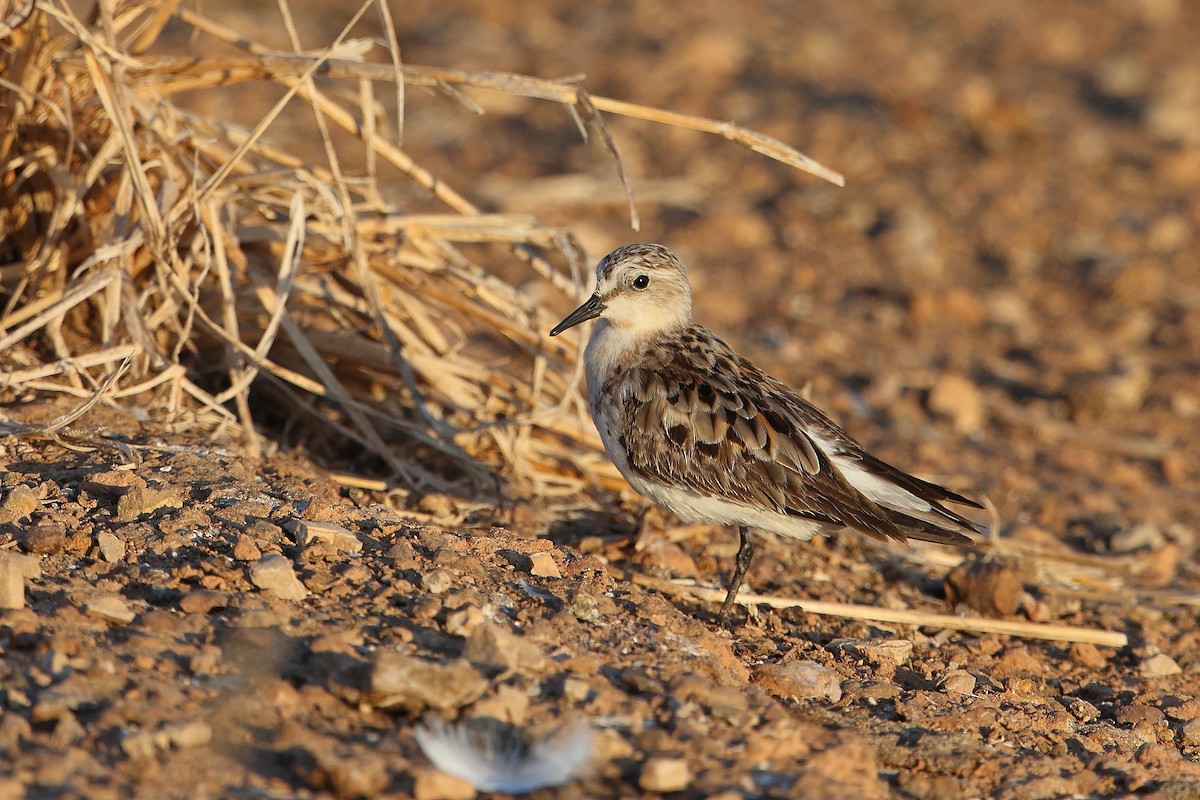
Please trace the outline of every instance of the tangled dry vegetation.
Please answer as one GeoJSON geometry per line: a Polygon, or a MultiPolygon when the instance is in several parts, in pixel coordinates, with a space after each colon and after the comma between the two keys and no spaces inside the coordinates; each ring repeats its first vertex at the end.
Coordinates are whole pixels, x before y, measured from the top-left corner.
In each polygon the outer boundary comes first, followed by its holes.
{"type": "Polygon", "coordinates": [[[0,229],[2,233],[0,335],[5,399],[64,393],[80,399],[77,410],[47,426],[19,432],[73,440],[76,446],[114,446],[71,427],[95,403],[119,404],[180,428],[235,435],[254,454],[265,445],[254,418],[268,408],[304,427],[310,448],[323,438],[372,454],[399,483],[419,491],[467,491],[495,485],[494,475],[523,492],[546,496],[617,482],[583,409],[575,344],[544,337],[556,313],[538,300],[557,292],[568,307],[582,289],[586,260],[570,231],[541,225],[534,217],[485,213],[409,157],[401,146],[405,84],[429,87],[472,105],[458,87],[467,86],[557,101],[570,109],[582,133],[596,135],[614,156],[636,226],[631,186],[600,113],[606,111],[705,130],[836,182],[841,178],[778,142],[735,126],[591,96],[575,83],[402,65],[396,43],[347,38],[351,26],[373,11],[385,33],[391,27],[385,3],[368,0],[332,44],[320,52],[275,52],[175,2],[100,3],[88,19],[62,0],[11,8],[2,25],[0,229]],[[255,81],[275,84],[284,94],[253,129],[191,113],[173,100],[181,93],[255,81]],[[318,166],[269,143],[264,133],[289,102],[309,104],[326,160],[318,166]],[[245,52],[243,57],[169,57],[151,54],[157,38],[172,19],[245,52]],[[400,174],[444,204],[447,213],[418,213],[384,198],[379,183],[400,174]],[[338,129],[351,135],[366,152],[365,173],[347,174],[334,141],[338,129]],[[486,269],[486,259],[518,259],[528,267],[519,286],[486,269]],[[387,52],[389,63],[368,63],[369,52],[387,52]]]}

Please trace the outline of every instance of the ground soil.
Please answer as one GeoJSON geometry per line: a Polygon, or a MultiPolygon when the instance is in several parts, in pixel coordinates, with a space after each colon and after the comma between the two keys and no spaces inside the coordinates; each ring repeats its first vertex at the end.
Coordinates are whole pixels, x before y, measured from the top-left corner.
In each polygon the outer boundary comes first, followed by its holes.
{"type": "MultiPolygon", "coordinates": [[[[97,407],[60,442],[14,435],[0,441],[0,547],[25,581],[24,608],[0,611],[0,797],[445,797],[414,737],[421,718],[492,719],[534,732],[582,716],[595,728],[591,775],[542,796],[637,796],[677,786],[683,797],[932,798],[1200,797],[1200,577],[1194,564],[1200,520],[1200,237],[1200,5],[1172,0],[1037,3],[825,2],[505,4],[444,0],[397,5],[393,11],[406,61],[560,77],[584,73],[591,92],[739,122],[781,138],[846,174],[847,189],[834,188],[716,138],[614,118],[610,123],[641,197],[642,232],[630,233],[613,165],[598,142],[582,143],[561,107],[478,93],[482,118],[443,96],[410,89],[404,146],[440,177],[494,210],[530,212],[577,231],[593,257],[629,240],[665,241],[689,263],[699,318],[775,374],[808,393],[886,460],[990,502],[1001,567],[1018,588],[959,610],[1124,632],[1131,644],[1121,649],[838,619],[789,610],[741,609],[733,632],[718,626],[712,605],[643,588],[634,576],[691,578],[718,587],[730,570],[737,534],[640,515],[636,500],[597,493],[569,507],[350,490],[298,450],[251,461],[235,441],[203,439],[136,414],[97,407]],[[398,654],[431,667],[396,697],[383,689],[398,654]],[[576,175],[588,191],[566,192],[561,175],[576,175]]],[[[928,550],[885,549],[848,534],[804,545],[767,537],[747,581],[756,593],[942,612],[951,560],[928,550]]],[[[322,45],[344,23],[345,4],[308,4],[300,24],[306,47],[322,45]]],[[[205,12],[287,43],[268,13],[214,3],[205,12]]],[[[3,410],[17,422],[48,421],[65,410],[60,401],[26,396],[3,410]]],[[[291,144],[313,133],[300,125],[271,132],[291,144]]]]}

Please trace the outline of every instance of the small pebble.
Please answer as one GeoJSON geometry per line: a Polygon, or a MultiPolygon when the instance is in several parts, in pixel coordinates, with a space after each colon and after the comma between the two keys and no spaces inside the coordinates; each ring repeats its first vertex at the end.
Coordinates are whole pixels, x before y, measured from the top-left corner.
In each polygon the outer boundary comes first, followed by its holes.
{"type": "Polygon", "coordinates": [[[84,479],[81,486],[82,490],[96,497],[114,497],[124,493],[135,487],[145,487],[145,480],[130,469],[118,469],[109,470],[91,475],[84,479]]]}
{"type": "Polygon", "coordinates": [[[956,430],[960,433],[969,434],[979,429],[985,417],[985,411],[981,393],[974,383],[963,375],[944,374],[934,383],[928,398],[928,408],[934,413],[950,417],[956,430]]]}
{"type": "Polygon", "coordinates": [[[1176,661],[1169,656],[1163,653],[1159,653],[1146,659],[1141,663],[1140,670],[1144,676],[1153,677],[1176,675],[1182,671],[1176,661]]]}
{"type": "Polygon", "coordinates": [[[124,559],[126,551],[126,545],[123,539],[108,531],[102,531],[97,536],[97,544],[103,559],[109,563],[118,563],[124,559]]]}
{"type": "Polygon", "coordinates": [[[418,501],[416,505],[417,510],[437,518],[443,519],[451,517],[457,512],[456,501],[449,495],[431,492],[422,496],[418,501]]]}
{"type": "Polygon", "coordinates": [[[872,706],[882,702],[899,698],[901,693],[900,687],[891,680],[873,680],[859,681],[849,680],[842,685],[842,697],[854,703],[865,703],[872,706]]]}
{"type": "Polygon", "coordinates": [[[1068,653],[1072,661],[1081,666],[1093,669],[1102,668],[1107,662],[1107,658],[1096,646],[1089,643],[1072,643],[1068,649],[1068,653]]]}
{"type": "Polygon", "coordinates": [[[697,564],[691,555],[680,545],[665,539],[653,538],[648,541],[640,542],[634,560],[639,567],[653,574],[667,574],[679,577],[695,577],[699,571],[697,564]]]}
{"type": "Polygon", "coordinates": [[[482,669],[499,672],[518,669],[535,671],[543,667],[545,659],[539,647],[532,642],[517,636],[506,628],[492,622],[483,622],[472,629],[467,639],[463,655],[469,662],[482,669]]]}
{"type": "Polygon", "coordinates": [[[446,618],[445,628],[446,632],[452,635],[466,637],[485,619],[481,610],[477,606],[469,605],[450,612],[446,618]]]}
{"type": "Polygon", "coordinates": [[[452,575],[449,571],[442,569],[434,569],[424,574],[421,579],[421,584],[424,589],[434,594],[440,594],[446,592],[453,586],[454,580],[452,575]]]}
{"type": "Polygon", "coordinates": [[[124,735],[120,740],[120,746],[125,755],[132,759],[145,760],[154,757],[156,750],[153,734],[146,730],[141,730],[124,735]]]}
{"type": "Polygon", "coordinates": [[[410,615],[413,619],[423,620],[432,619],[441,613],[443,607],[442,603],[438,597],[431,595],[427,595],[422,597],[417,598],[416,602],[411,606],[410,615]]]}
{"type": "Polygon", "coordinates": [[[23,577],[27,580],[36,580],[42,577],[41,561],[37,558],[28,555],[20,554],[10,550],[0,550],[0,561],[7,561],[16,565],[23,577]]]}
{"type": "Polygon", "coordinates": [[[1017,646],[1009,649],[998,659],[993,661],[993,671],[996,676],[1006,678],[1014,676],[1041,675],[1044,666],[1041,660],[1024,647],[1017,646]]]}
{"type": "Polygon", "coordinates": [[[40,501],[34,489],[25,485],[18,485],[12,489],[0,504],[0,522],[15,522],[28,516],[39,507],[40,501]]]}
{"type": "Polygon", "coordinates": [[[155,743],[161,751],[172,748],[181,749],[206,745],[211,741],[213,733],[211,726],[202,720],[193,720],[186,722],[176,723],[167,725],[155,734],[155,743]]]}
{"type": "Polygon", "coordinates": [[[1166,708],[1164,710],[1167,716],[1171,719],[1178,722],[1185,722],[1200,719],[1200,699],[1192,697],[1178,705],[1166,708]]]}
{"type": "Polygon", "coordinates": [[[1100,713],[1096,706],[1089,702],[1081,698],[1070,697],[1065,699],[1065,705],[1068,711],[1078,720],[1082,722],[1091,722],[1099,718],[1100,713]]]}
{"type": "Polygon", "coordinates": [[[567,611],[574,615],[577,619],[583,622],[592,622],[599,618],[609,611],[609,607],[615,607],[613,602],[607,598],[595,595],[583,590],[576,592],[567,605],[567,611]]]}
{"type": "Polygon", "coordinates": [[[360,552],[363,546],[358,537],[347,529],[335,523],[310,520],[291,520],[284,523],[283,527],[292,533],[298,546],[305,548],[324,542],[335,550],[343,552],[360,552]]]}
{"type": "Polygon", "coordinates": [[[421,562],[418,559],[414,548],[410,542],[401,540],[392,544],[385,554],[387,558],[392,559],[397,570],[414,570],[418,568],[421,562]]]}
{"type": "Polygon", "coordinates": [[[1014,676],[1008,678],[1004,683],[1004,687],[1007,692],[1022,694],[1031,694],[1036,691],[1037,685],[1030,678],[1019,676],[1014,676]]]}
{"type": "Polygon", "coordinates": [[[376,573],[364,564],[358,563],[352,563],[344,569],[341,574],[341,579],[348,582],[361,585],[374,578],[376,573]]]}
{"type": "Polygon", "coordinates": [[[986,616],[1000,617],[1012,615],[1017,611],[1022,593],[1021,583],[1012,569],[1000,562],[971,559],[954,568],[943,580],[947,606],[953,609],[961,603],[986,616]]]}
{"type": "Polygon", "coordinates": [[[373,798],[382,795],[390,782],[390,776],[387,763],[382,756],[374,753],[361,753],[351,754],[340,752],[325,742],[316,741],[307,748],[317,768],[308,777],[313,788],[325,790],[322,795],[329,793],[340,800],[363,797],[373,798]]]}
{"type": "Polygon", "coordinates": [[[173,487],[158,488],[144,487],[135,487],[118,499],[116,522],[132,522],[142,515],[152,513],[162,508],[169,508],[178,509],[183,507],[183,500],[178,490],[173,487]]]}
{"type": "Polygon", "coordinates": [[[525,723],[529,715],[530,697],[527,690],[510,685],[500,685],[492,694],[475,702],[471,708],[472,716],[490,718],[511,725],[520,726],[525,723]]]}
{"type": "Polygon", "coordinates": [[[836,702],[842,698],[841,676],[834,670],[809,660],[801,660],[782,663],[763,664],[754,671],[754,680],[767,692],[783,699],[799,699],[814,698],[836,702]]]}
{"type": "Polygon", "coordinates": [[[477,700],[489,686],[487,679],[469,664],[460,660],[444,664],[413,656],[403,655],[392,650],[379,650],[375,654],[370,667],[367,689],[362,700],[381,708],[398,708],[417,713],[427,708],[442,710],[461,707],[477,700]]]}
{"type": "Polygon", "coordinates": [[[941,684],[943,691],[950,692],[956,692],[962,694],[971,694],[975,691],[976,681],[975,677],[965,670],[959,669],[948,671],[943,679],[941,684]]]}
{"type": "Polygon", "coordinates": [[[826,649],[834,653],[845,653],[876,666],[888,665],[897,666],[908,662],[911,658],[914,646],[911,641],[902,639],[876,639],[872,640],[836,639],[826,645],[826,649]]]}
{"type": "Polygon", "coordinates": [[[250,577],[255,586],[282,599],[296,601],[306,599],[308,591],[296,576],[291,561],[281,555],[273,554],[265,557],[250,567],[250,577]]]}
{"type": "Polygon", "coordinates": [[[63,523],[51,521],[47,521],[34,525],[26,530],[21,540],[21,546],[26,552],[44,555],[56,554],[62,551],[66,544],[66,528],[63,523]]]}
{"type": "Polygon", "coordinates": [[[189,659],[188,666],[191,672],[196,675],[212,675],[216,673],[223,659],[223,654],[220,648],[214,645],[205,645],[189,659]]]}
{"type": "Polygon", "coordinates": [[[743,795],[739,792],[731,790],[727,790],[715,794],[709,795],[707,800],[743,800],[743,795]]]}
{"type": "Polygon", "coordinates": [[[262,559],[262,553],[255,540],[251,537],[245,534],[240,534],[235,543],[233,551],[233,556],[235,560],[243,562],[256,562],[262,559]]]}
{"type": "Polygon", "coordinates": [[[1050,621],[1054,615],[1054,609],[1049,603],[1035,598],[1027,592],[1022,592],[1019,604],[1020,609],[1029,621],[1037,623],[1045,623],[1050,621]]]}
{"type": "Polygon", "coordinates": [[[207,614],[215,608],[227,606],[230,601],[227,594],[220,592],[205,590],[191,590],[179,600],[180,610],[190,614],[207,614]]]}
{"type": "Polygon", "coordinates": [[[530,554],[529,558],[531,563],[530,572],[533,576],[551,578],[560,578],[561,574],[551,553],[545,551],[541,551],[530,554]]]}
{"type": "Polygon", "coordinates": [[[1184,723],[1180,731],[1181,744],[1188,747],[1200,747],[1200,718],[1196,718],[1184,723]]]}
{"type": "Polygon", "coordinates": [[[621,684],[626,688],[636,693],[649,696],[662,696],[666,690],[664,683],[647,672],[644,667],[633,666],[622,669],[619,674],[621,684]]]}
{"type": "Polygon", "coordinates": [[[18,564],[4,558],[0,563],[0,609],[14,610],[24,608],[25,602],[25,594],[24,577],[18,564]]]}
{"type": "Polygon", "coordinates": [[[126,604],[125,602],[115,595],[107,594],[93,598],[86,603],[86,611],[95,616],[112,621],[127,624],[133,621],[136,615],[126,604]]]}
{"type": "Polygon", "coordinates": [[[1144,703],[1132,703],[1117,708],[1113,718],[1120,724],[1134,726],[1140,723],[1148,723],[1153,726],[1164,723],[1164,715],[1159,709],[1144,703]]]}
{"type": "Polygon", "coordinates": [[[588,682],[580,678],[572,676],[568,677],[564,680],[562,690],[564,698],[575,703],[581,703],[586,701],[595,693],[588,682]]]}
{"type": "Polygon", "coordinates": [[[639,778],[639,787],[646,791],[658,793],[665,793],[682,791],[689,787],[691,776],[690,770],[686,761],[680,758],[655,757],[648,760],[644,765],[639,778]]]}
{"type": "Polygon", "coordinates": [[[476,795],[476,790],[473,784],[466,779],[433,769],[424,769],[416,772],[413,791],[415,800],[472,800],[476,795]]]}

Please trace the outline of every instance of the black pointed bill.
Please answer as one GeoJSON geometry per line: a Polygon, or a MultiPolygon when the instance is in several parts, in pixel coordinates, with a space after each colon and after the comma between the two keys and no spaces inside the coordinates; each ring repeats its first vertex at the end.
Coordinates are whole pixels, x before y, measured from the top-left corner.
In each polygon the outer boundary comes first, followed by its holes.
{"type": "Polygon", "coordinates": [[[570,314],[550,331],[549,335],[553,337],[575,326],[598,317],[605,310],[605,305],[601,302],[598,294],[593,294],[587,301],[570,314]]]}

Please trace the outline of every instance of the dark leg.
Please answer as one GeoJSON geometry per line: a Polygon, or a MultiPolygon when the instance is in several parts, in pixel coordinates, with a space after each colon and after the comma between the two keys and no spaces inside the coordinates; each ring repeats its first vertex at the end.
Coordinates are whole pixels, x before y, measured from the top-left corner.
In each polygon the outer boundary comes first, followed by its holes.
{"type": "Polygon", "coordinates": [[[735,560],[735,569],[729,584],[728,592],[719,613],[719,619],[723,622],[727,620],[754,554],[754,546],[748,529],[745,525],[739,527],[740,544],[735,560]]]}

